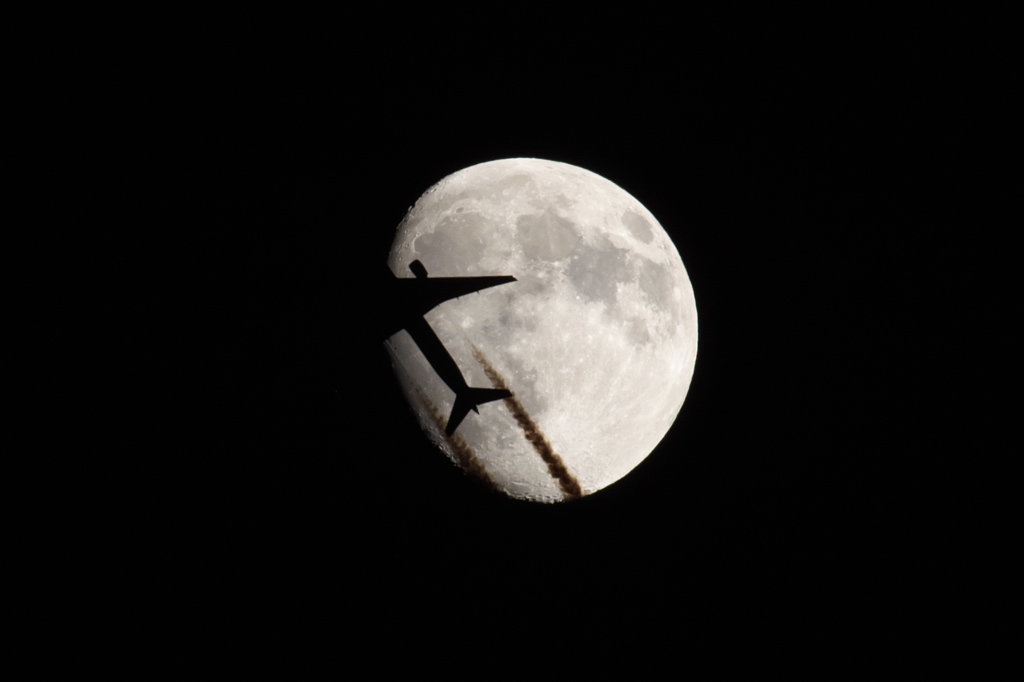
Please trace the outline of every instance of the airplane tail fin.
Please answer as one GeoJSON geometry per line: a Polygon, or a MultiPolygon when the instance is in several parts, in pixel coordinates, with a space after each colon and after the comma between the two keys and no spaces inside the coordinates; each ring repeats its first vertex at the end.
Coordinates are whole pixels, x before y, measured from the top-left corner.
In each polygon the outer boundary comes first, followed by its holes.
{"type": "Polygon", "coordinates": [[[451,435],[466,416],[470,409],[478,413],[477,405],[509,397],[513,395],[508,389],[495,389],[466,387],[462,392],[458,393],[446,428],[446,435],[451,435]]]}

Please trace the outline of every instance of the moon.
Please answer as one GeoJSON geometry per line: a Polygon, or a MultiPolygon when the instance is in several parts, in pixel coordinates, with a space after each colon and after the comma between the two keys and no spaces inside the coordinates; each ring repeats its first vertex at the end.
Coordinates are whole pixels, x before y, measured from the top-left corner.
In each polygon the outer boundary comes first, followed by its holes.
{"type": "Polygon", "coordinates": [[[697,350],[697,314],[692,286],[678,251],[656,218],[636,199],[609,180],[580,167],[549,160],[520,158],[481,163],[449,175],[424,193],[399,224],[387,263],[397,278],[413,277],[409,263],[419,259],[431,277],[513,275],[517,281],[445,301],[424,316],[458,365],[469,386],[508,388],[513,397],[480,405],[447,437],[444,426],[456,396],[436,373],[405,330],[385,341],[397,378],[425,433],[451,460],[489,486],[513,498],[541,502],[565,501],[594,493],[623,478],[654,450],[677,418],[691,382],[697,350]]]}

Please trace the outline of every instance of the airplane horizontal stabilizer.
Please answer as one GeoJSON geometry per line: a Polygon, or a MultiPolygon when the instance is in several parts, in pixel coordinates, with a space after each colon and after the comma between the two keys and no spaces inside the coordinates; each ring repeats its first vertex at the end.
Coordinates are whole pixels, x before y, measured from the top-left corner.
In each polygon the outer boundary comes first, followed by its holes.
{"type": "Polygon", "coordinates": [[[513,393],[506,389],[495,389],[466,387],[457,396],[446,429],[446,435],[451,436],[471,409],[478,413],[477,406],[481,404],[510,397],[513,393]]]}

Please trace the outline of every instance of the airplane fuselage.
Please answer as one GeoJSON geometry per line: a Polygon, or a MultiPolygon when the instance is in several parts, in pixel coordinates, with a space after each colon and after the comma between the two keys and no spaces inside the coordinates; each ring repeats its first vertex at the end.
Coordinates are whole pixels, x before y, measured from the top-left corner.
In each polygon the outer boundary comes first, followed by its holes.
{"type": "Polygon", "coordinates": [[[406,324],[405,328],[437,374],[449,388],[458,393],[463,389],[467,388],[467,384],[456,362],[424,317],[420,317],[411,320],[406,324]]]}

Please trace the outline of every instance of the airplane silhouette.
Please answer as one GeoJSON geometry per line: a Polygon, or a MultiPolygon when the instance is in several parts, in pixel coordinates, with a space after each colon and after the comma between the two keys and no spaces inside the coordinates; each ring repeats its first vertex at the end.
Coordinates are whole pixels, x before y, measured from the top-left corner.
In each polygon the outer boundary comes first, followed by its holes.
{"type": "Polygon", "coordinates": [[[471,409],[479,415],[478,405],[512,396],[511,390],[469,387],[457,364],[423,316],[442,302],[491,287],[515,281],[514,276],[453,277],[428,278],[426,269],[418,259],[408,265],[416,279],[393,277],[390,281],[394,295],[389,298],[395,303],[383,325],[386,338],[403,329],[409,333],[436,373],[455,394],[456,398],[446,428],[446,434],[450,436],[458,427],[471,409]]]}

